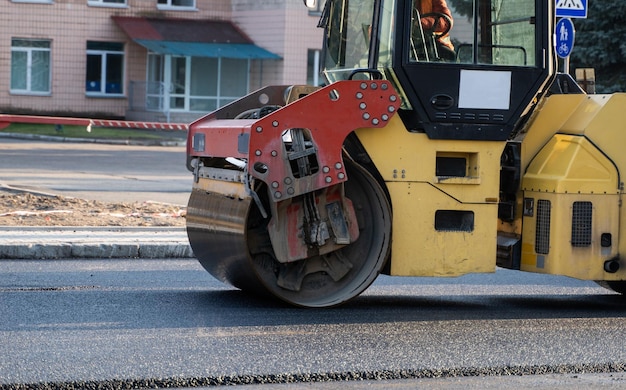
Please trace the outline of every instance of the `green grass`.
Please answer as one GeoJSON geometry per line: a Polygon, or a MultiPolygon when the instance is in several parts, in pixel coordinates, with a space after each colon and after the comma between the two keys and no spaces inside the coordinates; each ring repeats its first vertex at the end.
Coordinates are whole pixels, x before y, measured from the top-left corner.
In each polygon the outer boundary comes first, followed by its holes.
{"type": "Polygon", "coordinates": [[[81,138],[92,139],[96,138],[103,139],[130,140],[153,140],[167,138],[166,136],[155,131],[130,129],[106,128],[93,127],[89,133],[86,126],[65,125],[58,129],[54,125],[42,124],[32,124],[14,123],[0,131],[6,133],[31,134],[35,135],[67,137],[72,138],[81,138]]]}

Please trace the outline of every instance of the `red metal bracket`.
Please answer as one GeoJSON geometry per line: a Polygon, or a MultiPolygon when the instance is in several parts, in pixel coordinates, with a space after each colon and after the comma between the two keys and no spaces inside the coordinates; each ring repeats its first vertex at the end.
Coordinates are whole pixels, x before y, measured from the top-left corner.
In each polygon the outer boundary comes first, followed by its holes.
{"type": "Polygon", "coordinates": [[[193,155],[203,155],[215,157],[236,157],[248,159],[249,174],[262,180],[269,186],[273,201],[279,201],[343,182],[347,180],[342,154],[343,143],[348,134],[359,128],[383,128],[399,108],[400,100],[391,84],[385,80],[348,80],[337,82],[316,91],[258,120],[242,120],[212,119],[192,125],[190,140],[197,133],[204,133],[205,143],[202,150],[194,151],[193,155]],[[283,134],[291,129],[307,129],[315,150],[315,157],[319,168],[317,172],[305,177],[295,177],[291,169],[289,159],[283,141],[283,134]]]}

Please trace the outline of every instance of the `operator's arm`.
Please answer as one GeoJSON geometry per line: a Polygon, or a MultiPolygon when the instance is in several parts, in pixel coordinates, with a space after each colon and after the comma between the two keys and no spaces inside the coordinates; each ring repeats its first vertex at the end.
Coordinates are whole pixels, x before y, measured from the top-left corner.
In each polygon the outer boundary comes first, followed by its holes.
{"type": "MultiPolygon", "coordinates": [[[[445,0],[432,0],[432,8],[430,11],[422,8],[421,14],[435,13],[439,13],[444,14],[449,17],[451,22],[453,21],[452,15],[450,9],[449,9],[445,0]]],[[[422,27],[426,31],[431,31],[436,18],[432,17],[421,18],[422,27]]],[[[445,23],[448,23],[442,18],[436,32],[439,32],[445,30],[445,23]]],[[[452,23],[449,27],[452,28],[452,23]]]]}

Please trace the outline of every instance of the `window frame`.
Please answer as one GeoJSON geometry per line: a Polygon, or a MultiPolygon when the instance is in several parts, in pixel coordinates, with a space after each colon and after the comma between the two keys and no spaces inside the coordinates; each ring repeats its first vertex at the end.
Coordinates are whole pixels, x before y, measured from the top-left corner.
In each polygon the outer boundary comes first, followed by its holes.
{"type": "Polygon", "coordinates": [[[53,0],[10,0],[11,2],[16,3],[26,3],[45,4],[53,4],[53,0]]]}
{"type": "Polygon", "coordinates": [[[197,9],[197,0],[192,0],[193,4],[191,5],[179,5],[173,4],[174,0],[157,0],[157,9],[162,10],[166,10],[189,11],[196,11],[197,9]],[[165,4],[164,4],[159,1],[165,1],[165,4]]]}
{"type": "Polygon", "coordinates": [[[46,96],[50,96],[52,92],[52,41],[48,39],[13,38],[11,39],[11,74],[13,69],[13,54],[16,52],[26,52],[27,57],[26,66],[26,89],[16,89],[12,88],[13,75],[10,76],[10,94],[46,96]],[[32,91],[32,81],[33,71],[32,67],[33,53],[36,51],[48,53],[48,83],[46,91],[32,91]],[[34,42],[44,42],[48,44],[48,47],[37,47],[29,46],[25,47],[13,45],[15,40],[34,42]]]}
{"type": "Polygon", "coordinates": [[[323,67],[322,54],[322,49],[313,49],[309,48],[307,51],[307,84],[309,85],[318,86],[322,84],[321,71],[323,67]]]}
{"type": "Polygon", "coordinates": [[[88,55],[97,55],[101,56],[100,61],[101,66],[100,75],[100,91],[91,91],[87,90],[87,81],[88,64],[86,63],[85,76],[85,95],[91,97],[125,97],[125,74],[126,70],[125,63],[126,59],[125,44],[120,42],[87,41],[87,48],[90,42],[97,43],[107,43],[122,44],[122,51],[99,49],[86,49],[85,56],[88,63],[88,55]],[[121,64],[121,73],[120,88],[121,92],[118,93],[106,92],[107,86],[107,72],[108,56],[110,55],[121,55],[122,59],[121,64]]]}
{"type": "Polygon", "coordinates": [[[90,6],[99,7],[122,8],[127,8],[128,6],[128,0],[122,0],[123,2],[122,3],[116,2],[111,2],[114,0],[87,0],[87,4],[90,6]]]}
{"type": "Polygon", "coordinates": [[[324,1],[318,0],[316,6],[312,8],[307,9],[309,10],[308,11],[309,16],[313,16],[318,17],[322,15],[322,11],[324,3],[324,1]]]}
{"type": "Polygon", "coordinates": [[[201,57],[183,56],[178,56],[148,52],[148,67],[150,68],[152,61],[161,61],[162,66],[154,67],[155,71],[158,68],[158,75],[147,72],[146,77],[147,83],[163,83],[163,89],[162,95],[151,93],[146,95],[155,101],[159,101],[158,107],[146,108],[150,111],[177,112],[207,112],[207,109],[194,110],[192,107],[194,102],[207,101],[215,102],[216,109],[242,97],[249,93],[250,87],[250,79],[251,59],[229,59],[221,57],[211,58],[216,61],[215,86],[215,94],[199,95],[194,94],[192,90],[192,61],[196,58],[201,57]],[[228,71],[229,66],[223,66],[223,60],[235,60],[242,61],[241,65],[245,65],[246,69],[245,76],[245,90],[241,96],[225,95],[222,90],[223,75],[228,71]],[[185,77],[184,93],[176,93],[172,91],[172,82],[171,78],[174,59],[184,59],[185,77]],[[172,99],[182,99],[182,107],[175,107],[172,103],[172,99]],[[160,77],[162,80],[155,80],[160,77]]]}

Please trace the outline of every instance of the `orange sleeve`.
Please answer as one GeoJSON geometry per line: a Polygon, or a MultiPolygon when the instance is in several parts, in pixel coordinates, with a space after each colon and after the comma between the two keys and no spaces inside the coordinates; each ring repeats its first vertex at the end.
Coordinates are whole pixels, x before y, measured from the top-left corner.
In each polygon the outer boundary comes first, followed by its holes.
{"type": "MultiPolygon", "coordinates": [[[[452,22],[452,15],[450,9],[449,9],[445,0],[432,0],[431,5],[431,10],[427,10],[422,7],[422,10],[420,10],[421,14],[426,14],[431,12],[440,13],[447,15],[452,22]]],[[[421,19],[422,27],[426,30],[431,30],[435,21],[435,19],[431,17],[421,19]]]]}

